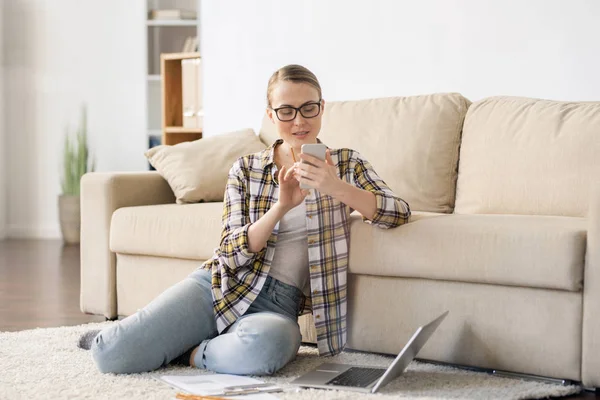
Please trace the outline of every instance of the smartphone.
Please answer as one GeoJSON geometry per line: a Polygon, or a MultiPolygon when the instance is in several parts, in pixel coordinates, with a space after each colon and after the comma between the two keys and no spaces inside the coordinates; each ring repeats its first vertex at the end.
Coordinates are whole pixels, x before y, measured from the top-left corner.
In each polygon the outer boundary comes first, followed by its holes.
{"type": "MultiPolygon", "coordinates": [[[[307,154],[319,159],[325,161],[326,157],[326,153],[327,147],[325,144],[317,143],[315,144],[303,144],[301,148],[302,154],[307,154]]],[[[300,182],[300,189],[310,189],[310,187],[300,182]]],[[[301,162],[311,164],[303,160],[304,161],[301,162]]]]}

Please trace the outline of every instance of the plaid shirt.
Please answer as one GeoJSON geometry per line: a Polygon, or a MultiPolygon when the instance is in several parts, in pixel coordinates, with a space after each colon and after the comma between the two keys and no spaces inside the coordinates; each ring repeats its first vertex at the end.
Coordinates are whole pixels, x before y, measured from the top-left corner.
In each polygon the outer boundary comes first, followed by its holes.
{"type": "MultiPolygon", "coordinates": [[[[260,292],[271,266],[277,241],[279,222],[275,227],[264,249],[255,253],[250,252],[248,246],[248,230],[251,224],[259,219],[277,202],[278,194],[277,168],[274,162],[274,148],[283,141],[280,139],[267,149],[238,159],[230,170],[226,187],[223,215],[223,228],[220,245],[211,259],[206,261],[201,268],[212,270],[212,289],[214,309],[219,333],[243,315],[260,292]]],[[[311,190],[305,200],[311,294],[304,302],[302,314],[313,311],[320,355],[331,355],[341,352],[346,344],[347,278],[350,215],[353,210],[344,204],[315,190],[311,190]]],[[[409,205],[393,193],[376,173],[368,161],[355,151],[345,148],[336,150],[330,148],[332,160],[336,164],[340,178],[349,183],[375,194],[377,203],[377,211],[372,221],[363,217],[364,221],[381,228],[392,228],[407,222],[410,215],[409,205]]]]}

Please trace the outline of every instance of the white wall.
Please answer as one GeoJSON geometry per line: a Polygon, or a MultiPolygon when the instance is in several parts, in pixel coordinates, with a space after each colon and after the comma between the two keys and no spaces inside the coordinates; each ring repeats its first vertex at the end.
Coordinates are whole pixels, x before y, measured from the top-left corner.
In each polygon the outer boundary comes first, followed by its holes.
{"type": "Polygon", "coordinates": [[[4,51],[3,40],[4,39],[3,30],[5,25],[3,19],[3,3],[0,1],[0,241],[6,237],[6,210],[7,192],[6,171],[6,143],[4,125],[4,112],[3,93],[4,71],[4,64],[3,55],[4,51]]]}
{"type": "MultiPolygon", "coordinates": [[[[600,79],[596,79],[600,64],[600,23],[600,2],[593,0],[515,0],[486,2],[475,0],[362,0],[292,1],[268,0],[201,1],[201,35],[204,72],[205,136],[249,126],[258,129],[264,112],[266,84],[271,73],[281,65],[300,62],[314,71],[321,81],[326,101],[456,91],[474,100],[490,95],[505,94],[568,100],[600,100],[600,79]]],[[[144,1],[98,0],[0,0],[0,43],[4,38],[4,105],[0,95],[0,237],[4,224],[10,236],[60,237],[56,202],[60,189],[60,167],[64,128],[78,123],[80,102],[89,104],[90,149],[96,154],[98,170],[144,170],[147,166],[140,149],[146,149],[146,62],[144,1]]]]}
{"type": "Polygon", "coordinates": [[[272,72],[285,64],[300,63],[314,71],[320,80],[327,100],[342,100],[442,92],[459,92],[474,101],[490,95],[516,95],[563,100],[600,100],[600,2],[595,0],[509,0],[505,1],[455,0],[326,0],[283,1],[277,0],[222,0],[201,2],[202,50],[205,79],[204,94],[206,135],[246,127],[258,128],[264,112],[267,81],[272,72]]]}
{"type": "Polygon", "coordinates": [[[3,0],[4,8],[5,60],[5,130],[8,149],[8,232],[10,236],[60,237],[56,197],[60,194],[60,175],[65,126],[75,127],[78,123],[81,102],[87,103],[88,109],[90,147],[97,160],[97,171],[148,169],[142,150],[147,148],[145,104],[146,68],[145,29],[145,5],[143,1],[99,0],[3,0]]]}

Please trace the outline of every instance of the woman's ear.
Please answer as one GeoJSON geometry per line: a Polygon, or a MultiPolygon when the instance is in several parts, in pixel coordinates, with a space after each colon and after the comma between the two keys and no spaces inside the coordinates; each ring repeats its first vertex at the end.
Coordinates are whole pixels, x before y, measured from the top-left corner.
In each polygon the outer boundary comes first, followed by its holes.
{"type": "Polygon", "coordinates": [[[274,125],[275,122],[273,118],[273,110],[271,108],[267,108],[266,111],[266,113],[269,118],[274,125]]]}
{"type": "Polygon", "coordinates": [[[323,98],[321,101],[321,112],[324,112],[325,108],[325,101],[323,98]]]}

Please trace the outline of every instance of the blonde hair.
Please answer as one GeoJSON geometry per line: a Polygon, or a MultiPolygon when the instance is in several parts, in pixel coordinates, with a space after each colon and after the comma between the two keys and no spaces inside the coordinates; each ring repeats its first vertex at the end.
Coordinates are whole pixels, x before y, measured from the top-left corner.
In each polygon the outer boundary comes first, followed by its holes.
{"type": "Polygon", "coordinates": [[[306,83],[313,87],[318,91],[319,99],[323,98],[322,97],[321,87],[316,76],[309,70],[301,65],[291,64],[283,67],[274,72],[269,80],[267,91],[267,105],[271,107],[271,94],[276,84],[282,81],[290,81],[296,83],[306,83]]]}

